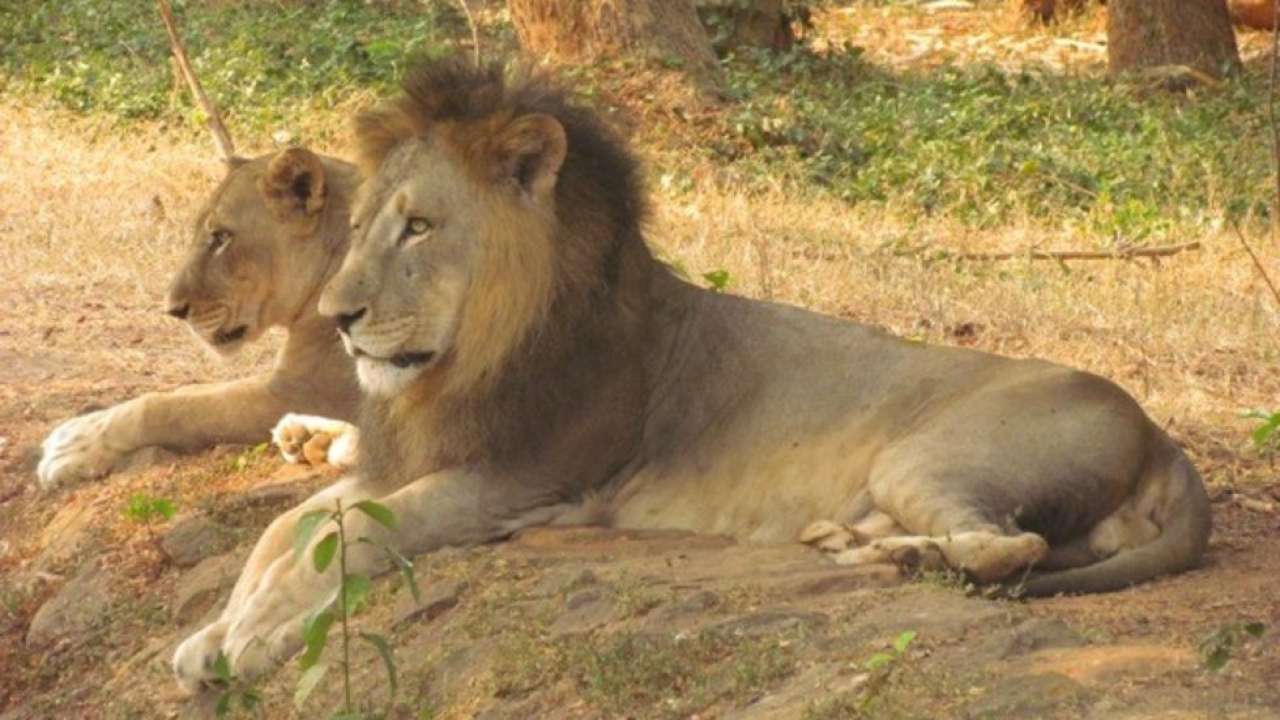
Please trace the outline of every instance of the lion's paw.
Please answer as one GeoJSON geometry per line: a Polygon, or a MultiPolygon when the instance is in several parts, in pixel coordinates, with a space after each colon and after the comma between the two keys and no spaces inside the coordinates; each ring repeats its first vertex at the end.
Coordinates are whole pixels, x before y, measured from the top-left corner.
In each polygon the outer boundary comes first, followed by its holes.
{"type": "Polygon", "coordinates": [[[42,453],[37,469],[38,482],[42,489],[49,490],[71,482],[96,478],[108,474],[125,453],[121,450],[112,448],[105,440],[105,434],[111,420],[111,409],[106,409],[80,416],[63,422],[42,442],[42,453]]]}
{"type": "Polygon", "coordinates": [[[290,413],[282,417],[272,430],[272,441],[279,447],[284,458],[288,463],[318,465],[327,464],[339,467],[350,467],[354,465],[358,434],[357,429],[350,424],[339,420],[309,415],[290,413]]]}
{"type": "Polygon", "coordinates": [[[222,651],[222,644],[226,633],[227,623],[223,619],[211,624],[184,640],[176,649],[172,663],[174,674],[179,685],[186,693],[195,694],[218,677],[215,668],[218,658],[222,651]]]}

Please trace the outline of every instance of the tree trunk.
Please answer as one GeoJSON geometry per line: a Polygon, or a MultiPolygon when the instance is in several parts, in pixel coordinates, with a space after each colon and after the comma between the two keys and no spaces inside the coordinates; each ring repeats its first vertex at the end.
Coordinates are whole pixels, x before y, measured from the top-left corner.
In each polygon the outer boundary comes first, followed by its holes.
{"type": "Polygon", "coordinates": [[[520,44],[526,51],[547,56],[563,62],[586,62],[628,54],[656,61],[663,66],[678,68],[699,84],[717,85],[718,67],[705,31],[699,21],[691,0],[510,0],[508,5],[520,44]]]}
{"type": "MultiPolygon", "coordinates": [[[[695,0],[695,6],[717,52],[723,53],[739,47],[764,47],[776,50],[790,49],[796,39],[792,29],[792,17],[783,0],[751,0],[747,3],[740,0],[695,0]]],[[[796,18],[803,22],[807,18],[796,18]]]]}
{"type": "Polygon", "coordinates": [[[1108,4],[1108,44],[1109,70],[1113,75],[1140,69],[1182,66],[1219,78],[1239,67],[1239,55],[1225,0],[1110,0],[1108,4]]]}
{"type": "Polygon", "coordinates": [[[1275,5],[1273,0],[1229,0],[1229,9],[1234,20],[1241,25],[1248,28],[1269,30],[1273,29],[1275,21],[1275,5]]]}

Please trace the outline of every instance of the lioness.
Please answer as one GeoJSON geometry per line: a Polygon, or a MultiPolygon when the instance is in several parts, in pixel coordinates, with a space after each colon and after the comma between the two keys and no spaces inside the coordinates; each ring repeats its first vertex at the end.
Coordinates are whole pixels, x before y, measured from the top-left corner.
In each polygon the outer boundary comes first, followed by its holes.
{"type": "MultiPolygon", "coordinates": [[[[242,678],[262,671],[298,648],[303,619],[333,598],[339,581],[336,566],[317,574],[308,555],[291,550],[296,522],[303,512],[375,497],[399,518],[394,532],[358,512],[348,515],[348,537],[365,535],[409,553],[496,540],[527,526],[586,522],[637,528],[685,528],[761,542],[790,542],[816,527],[857,528],[865,544],[844,551],[844,562],[885,562],[909,555],[964,571],[982,583],[1022,580],[1031,594],[1114,590],[1198,563],[1210,532],[1209,505],[1199,476],[1180,450],[1120,388],[1098,377],[1052,364],[903,341],[876,330],[787,306],[712,293],[686,283],[654,259],[641,232],[646,204],[635,162],[588,111],[575,107],[547,80],[443,61],[410,71],[400,101],[358,117],[356,128],[364,181],[353,215],[352,247],[320,298],[320,312],[335,318],[365,393],[359,470],[272,522],[252,553],[222,616],[179,646],[173,662],[180,684],[191,690],[210,677],[220,651],[242,678]]],[[[346,572],[376,571],[382,561],[372,545],[352,545],[346,572]]]]}
{"type": "Polygon", "coordinates": [[[348,244],[350,202],[358,180],[355,166],[299,147],[249,160],[232,160],[228,173],[194,221],[192,249],[168,291],[168,314],[186,321],[194,334],[221,354],[231,354],[273,326],[287,329],[288,337],[270,373],[231,382],[195,385],[146,395],[63,422],[44,441],[37,474],[41,487],[51,488],[70,481],[108,474],[133,451],[152,446],[187,451],[220,443],[260,442],[286,411],[308,412],[340,418],[354,418],[359,395],[351,360],[343,353],[332,319],[320,316],[315,309],[319,290],[336,269],[348,244]]]}

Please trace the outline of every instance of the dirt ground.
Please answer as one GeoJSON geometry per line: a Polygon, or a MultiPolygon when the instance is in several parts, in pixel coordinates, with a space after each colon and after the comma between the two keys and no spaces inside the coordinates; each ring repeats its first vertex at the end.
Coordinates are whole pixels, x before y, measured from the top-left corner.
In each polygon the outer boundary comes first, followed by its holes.
{"type": "MultiPolygon", "coordinates": [[[[1203,568],[1110,595],[1015,602],[985,599],[951,577],[903,580],[887,567],[851,573],[800,547],[742,547],[718,538],[576,529],[531,532],[503,545],[419,557],[418,573],[427,601],[416,608],[394,578],[381,579],[357,628],[389,634],[396,645],[400,688],[392,705],[377,656],[362,647],[352,658],[359,702],[395,717],[1004,718],[1280,718],[1280,488],[1273,462],[1250,447],[1246,409],[1274,406],[1280,394],[1276,349],[1280,318],[1232,234],[1199,236],[1203,248],[1164,261],[1081,263],[1052,268],[1025,261],[976,266],[929,262],[884,251],[911,238],[963,251],[1073,246],[1070,231],[1027,224],[981,233],[938,219],[907,221],[893,213],[710,188],[693,196],[658,196],[652,239],[661,251],[692,270],[728,269],[735,292],[800,304],[925,340],[1056,360],[1104,374],[1125,386],[1186,447],[1206,478],[1214,503],[1215,533],[1203,568]],[[902,657],[871,671],[866,663],[909,631],[916,633],[902,657]],[[1213,648],[1230,658],[1219,673],[1204,664],[1213,648]],[[1254,621],[1266,625],[1260,639],[1240,630],[1254,621]]],[[[206,717],[216,698],[181,698],[167,668],[175,644],[215,614],[246,552],[270,518],[330,479],[245,448],[221,448],[183,458],[154,453],[132,471],[44,496],[32,482],[39,443],[59,420],[153,390],[243,375],[270,363],[272,341],[229,361],[214,359],[160,310],[164,287],[186,240],[186,223],[219,174],[207,147],[158,127],[117,128],[5,101],[0,108],[0,432],[0,719],[206,717]],[[141,492],[174,500],[179,515],[148,529],[123,516],[128,497],[141,492]]],[[[973,45],[950,45],[923,23],[919,34],[894,33],[894,43],[861,37],[881,63],[944,62],[973,45]]],[[[291,709],[298,668],[291,664],[262,686],[262,717],[315,717],[338,704],[338,686],[326,682],[302,712],[291,709]]],[[[1096,28],[1084,19],[1075,44],[1024,34],[1007,53],[1044,52],[1051,63],[1097,63],[1096,28]]],[[[1280,248],[1259,243],[1263,263],[1280,269],[1280,248]]]]}

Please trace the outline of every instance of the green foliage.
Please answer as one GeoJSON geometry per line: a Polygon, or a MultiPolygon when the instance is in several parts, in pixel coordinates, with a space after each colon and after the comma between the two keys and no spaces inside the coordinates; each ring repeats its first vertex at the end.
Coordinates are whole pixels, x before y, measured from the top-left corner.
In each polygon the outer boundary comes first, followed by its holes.
{"type": "Polygon", "coordinates": [[[266,456],[267,451],[270,443],[264,442],[250,447],[238,454],[231,460],[229,469],[235,472],[243,472],[257,463],[266,456]]]}
{"type": "Polygon", "coordinates": [[[1253,410],[1245,416],[1257,419],[1259,424],[1250,435],[1256,450],[1260,453],[1267,455],[1274,454],[1280,447],[1280,411],[1253,410]]]}
{"type": "Polygon", "coordinates": [[[707,281],[712,291],[717,292],[722,292],[726,290],[731,281],[731,277],[729,272],[723,269],[718,269],[713,271],[707,272],[702,275],[703,279],[707,281]]]}
{"type": "Polygon", "coordinates": [[[1199,648],[1203,665],[1209,672],[1216,673],[1220,671],[1230,662],[1234,650],[1250,640],[1261,638],[1265,633],[1266,627],[1262,622],[1249,621],[1226,624],[1218,628],[1207,636],[1200,644],[1199,648]]]}
{"type": "Polygon", "coordinates": [[[215,716],[220,719],[231,717],[237,708],[248,713],[253,713],[258,710],[262,699],[260,691],[250,684],[243,681],[232,674],[228,658],[220,652],[213,666],[216,677],[215,686],[219,693],[215,706],[215,716]]]}
{"type": "MultiPolygon", "coordinates": [[[[394,529],[398,521],[390,509],[372,500],[360,501],[344,508],[338,499],[333,510],[314,510],[303,514],[296,523],[293,545],[295,554],[302,555],[310,545],[312,564],[317,573],[324,573],[337,557],[339,568],[340,585],[336,600],[307,619],[303,627],[304,650],[298,661],[303,672],[295,688],[294,705],[300,710],[327,674],[331,665],[336,663],[341,670],[344,692],[343,709],[331,716],[331,720],[364,718],[366,714],[354,708],[351,689],[350,650],[352,634],[347,621],[364,603],[372,587],[369,576],[347,572],[348,548],[355,543],[369,544],[381,549],[404,577],[416,601],[421,601],[411,562],[391,547],[364,536],[352,539],[347,536],[344,520],[352,511],[358,511],[385,528],[394,529]],[[336,622],[340,629],[342,658],[334,663],[321,663],[331,629],[336,622]],[[311,542],[321,526],[331,521],[336,527],[312,546],[311,542]]],[[[388,678],[392,703],[398,688],[398,678],[391,641],[376,633],[360,632],[358,637],[372,646],[382,660],[388,678]]]]}
{"type": "Polygon", "coordinates": [[[730,120],[738,146],[716,148],[742,167],[774,184],[783,176],[796,188],[815,188],[853,203],[898,204],[919,212],[952,215],[976,226],[994,226],[1025,216],[1047,219],[1127,244],[1170,234],[1175,223],[1212,223],[1225,211],[1231,218],[1268,216],[1268,158],[1256,149],[1267,146],[1265,78],[1252,73],[1193,98],[1165,93],[1147,94],[1100,77],[1012,72],[990,67],[946,67],[925,73],[889,74],[862,61],[856,47],[820,56],[802,48],[788,53],[743,52],[724,62],[730,92],[738,102],[730,120]]]}
{"type": "Polygon", "coordinates": [[[173,519],[176,512],[176,507],[172,500],[165,498],[157,498],[145,493],[135,493],[129,497],[124,512],[125,516],[133,522],[146,526],[173,519]]]}
{"type": "MultiPolygon", "coordinates": [[[[176,0],[173,6],[195,71],[218,107],[260,129],[309,108],[327,108],[360,89],[389,90],[411,55],[442,53],[447,38],[461,35],[466,23],[451,3],[370,3],[359,0],[338,0],[323,3],[199,2],[176,0]]],[[[175,93],[167,37],[154,3],[81,0],[53,3],[40,0],[11,0],[0,5],[0,85],[39,92],[76,111],[106,111],[128,118],[182,117],[195,121],[197,113],[185,88],[175,93]]]]}

